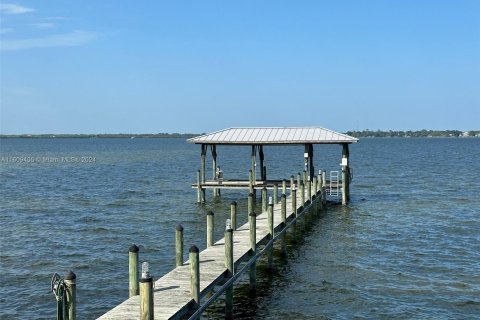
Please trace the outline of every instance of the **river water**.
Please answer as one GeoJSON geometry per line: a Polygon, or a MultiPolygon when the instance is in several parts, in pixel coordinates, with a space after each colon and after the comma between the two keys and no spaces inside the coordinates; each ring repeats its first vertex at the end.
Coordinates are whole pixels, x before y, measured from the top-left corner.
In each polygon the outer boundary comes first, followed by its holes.
{"type": "MultiPolygon", "coordinates": [[[[389,138],[385,139],[364,139],[349,148],[354,177],[351,187],[351,202],[348,207],[332,206],[313,221],[297,243],[289,245],[287,259],[276,255],[274,272],[267,270],[265,260],[258,263],[258,288],[255,296],[249,291],[247,278],[241,280],[234,289],[234,313],[238,319],[469,319],[480,317],[480,138],[389,138]]],[[[174,227],[181,222],[185,229],[185,247],[195,244],[201,249],[205,248],[206,211],[215,211],[216,225],[224,225],[232,199],[239,202],[240,223],[246,220],[246,191],[223,191],[220,201],[212,201],[211,193],[207,191],[207,205],[196,206],[196,191],[190,188],[200,164],[200,147],[186,143],[184,139],[1,139],[0,144],[0,286],[0,319],[55,319],[55,298],[49,291],[51,275],[56,272],[62,275],[72,269],[77,275],[77,319],[95,319],[128,297],[128,247],[135,242],[140,248],[140,260],[150,262],[152,276],[158,278],[174,267],[174,227]]],[[[303,147],[265,147],[268,178],[287,178],[303,169],[303,147]]],[[[248,178],[251,151],[246,147],[218,147],[218,159],[226,179],[248,178]]],[[[342,147],[335,146],[315,146],[314,164],[317,169],[338,170],[342,147]]],[[[204,314],[205,318],[223,318],[223,304],[220,299],[204,314]]],[[[216,239],[221,237],[222,229],[217,227],[216,239]]]]}

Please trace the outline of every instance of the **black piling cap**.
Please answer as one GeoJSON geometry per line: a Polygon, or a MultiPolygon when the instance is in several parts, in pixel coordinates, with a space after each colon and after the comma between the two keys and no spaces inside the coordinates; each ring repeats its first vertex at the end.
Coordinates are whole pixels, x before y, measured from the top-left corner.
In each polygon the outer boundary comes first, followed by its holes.
{"type": "Polygon", "coordinates": [[[236,201],[232,201],[231,204],[232,205],[236,206],[237,204],[237,202],[236,201]]]}
{"type": "Polygon", "coordinates": [[[253,193],[249,193],[248,196],[249,197],[254,197],[254,194],[253,193]]]}
{"type": "Polygon", "coordinates": [[[281,198],[286,198],[286,196],[287,195],[283,194],[282,193],[281,198]]]}
{"type": "Polygon", "coordinates": [[[64,280],[75,280],[76,278],[75,272],[74,274],[73,271],[69,271],[64,277],[64,280]]]}
{"type": "Polygon", "coordinates": [[[213,211],[209,211],[208,210],[207,215],[212,215],[213,216],[214,215],[213,211]]]}
{"type": "Polygon", "coordinates": [[[176,227],[176,230],[179,231],[183,231],[184,229],[182,225],[180,224],[179,223],[176,227]]]}
{"type": "Polygon", "coordinates": [[[138,252],[139,250],[138,246],[137,246],[134,244],[132,244],[129,248],[129,252],[138,252]]]}
{"type": "Polygon", "coordinates": [[[231,228],[224,230],[227,232],[233,233],[233,229],[231,228]]]}
{"type": "Polygon", "coordinates": [[[256,213],[255,212],[251,212],[250,211],[249,216],[253,216],[256,217],[256,213]]]}
{"type": "Polygon", "coordinates": [[[192,245],[189,250],[190,253],[199,253],[199,251],[198,247],[197,247],[194,245],[192,245]]]}

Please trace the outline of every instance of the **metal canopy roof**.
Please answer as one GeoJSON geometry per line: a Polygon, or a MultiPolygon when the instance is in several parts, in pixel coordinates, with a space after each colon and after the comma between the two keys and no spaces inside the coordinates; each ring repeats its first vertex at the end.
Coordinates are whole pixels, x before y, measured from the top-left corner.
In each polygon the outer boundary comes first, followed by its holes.
{"type": "Polygon", "coordinates": [[[354,143],[358,141],[356,138],[321,127],[259,127],[257,128],[230,128],[219,131],[198,136],[187,140],[188,143],[203,144],[226,144],[249,145],[299,144],[333,144],[354,143]]]}

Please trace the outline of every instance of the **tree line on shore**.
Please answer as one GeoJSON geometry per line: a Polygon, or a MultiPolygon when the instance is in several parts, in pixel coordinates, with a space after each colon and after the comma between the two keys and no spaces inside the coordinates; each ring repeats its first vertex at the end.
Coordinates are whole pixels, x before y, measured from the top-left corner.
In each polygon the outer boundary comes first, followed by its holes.
{"type": "Polygon", "coordinates": [[[392,131],[394,130],[384,131],[380,130],[372,131],[367,129],[360,131],[347,131],[346,134],[357,138],[380,137],[480,137],[480,130],[463,131],[457,130],[428,130],[424,129],[419,131],[392,131]]]}
{"type": "Polygon", "coordinates": [[[0,135],[0,138],[190,138],[198,135],[197,134],[167,133],[145,134],[126,134],[120,133],[118,134],[27,134],[5,135],[0,135]]]}

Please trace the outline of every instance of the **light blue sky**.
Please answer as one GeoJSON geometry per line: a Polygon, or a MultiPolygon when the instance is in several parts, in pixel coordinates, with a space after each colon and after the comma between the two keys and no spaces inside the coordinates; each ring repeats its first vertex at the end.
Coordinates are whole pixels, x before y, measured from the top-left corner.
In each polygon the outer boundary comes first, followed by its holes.
{"type": "Polygon", "coordinates": [[[480,1],[424,1],[420,0],[380,1],[148,1],[81,0],[15,1],[1,0],[1,91],[0,132],[5,134],[26,133],[111,133],[206,132],[233,126],[322,126],[339,131],[370,129],[416,130],[421,129],[480,129],[480,1]]]}

